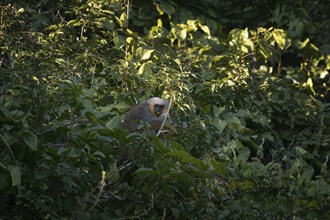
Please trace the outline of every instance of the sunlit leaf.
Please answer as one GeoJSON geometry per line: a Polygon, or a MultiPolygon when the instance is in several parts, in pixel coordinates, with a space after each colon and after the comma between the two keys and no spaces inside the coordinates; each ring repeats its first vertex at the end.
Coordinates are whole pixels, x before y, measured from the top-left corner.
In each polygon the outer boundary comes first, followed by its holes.
{"type": "Polygon", "coordinates": [[[153,49],[148,49],[141,47],[140,47],[136,50],[137,56],[139,59],[144,60],[149,59],[151,55],[155,50],[153,49]]]}
{"type": "Polygon", "coordinates": [[[309,77],[306,83],[306,85],[313,94],[314,95],[316,95],[316,93],[313,86],[313,82],[312,78],[309,77]]]}
{"type": "Polygon", "coordinates": [[[150,65],[147,63],[143,63],[139,69],[138,71],[138,75],[142,76],[142,78],[146,79],[150,79],[149,78],[152,74],[152,70],[150,65]]]}
{"type": "Polygon", "coordinates": [[[287,36],[287,35],[284,30],[280,29],[274,29],[274,32],[273,30],[272,34],[276,42],[281,49],[285,49],[289,44],[289,40],[287,36]]]}
{"type": "Polygon", "coordinates": [[[190,31],[194,32],[198,30],[197,24],[196,20],[188,20],[187,23],[187,31],[189,32],[190,31]]]}
{"type": "Polygon", "coordinates": [[[211,35],[209,27],[205,25],[200,25],[200,27],[207,35],[211,35]]]}

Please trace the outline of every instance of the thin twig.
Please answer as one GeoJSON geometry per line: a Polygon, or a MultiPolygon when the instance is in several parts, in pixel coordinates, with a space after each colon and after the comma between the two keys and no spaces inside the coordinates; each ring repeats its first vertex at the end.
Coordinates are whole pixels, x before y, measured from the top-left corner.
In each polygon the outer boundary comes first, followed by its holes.
{"type": "Polygon", "coordinates": [[[127,10],[126,15],[127,13],[126,26],[126,31],[129,27],[129,19],[130,13],[129,15],[130,10],[130,6],[131,4],[130,0],[128,0],[127,5],[127,10]]]}
{"type": "MultiPolygon", "coordinates": [[[[124,2],[127,8],[126,15],[126,27],[123,27],[125,31],[125,36],[127,37],[128,34],[127,33],[129,25],[129,18],[130,14],[129,16],[130,7],[131,3],[130,0],[128,0],[126,4],[126,1],[124,2]]],[[[125,56],[127,62],[128,59],[128,44],[126,40],[125,41],[125,56]]]]}
{"type": "Polygon", "coordinates": [[[92,206],[88,209],[88,213],[90,213],[97,205],[101,201],[100,199],[103,193],[104,193],[104,189],[106,185],[106,172],[104,171],[102,171],[102,176],[98,187],[96,188],[100,190],[99,191],[96,196],[95,200],[92,206]]]}
{"type": "Polygon", "coordinates": [[[9,145],[3,136],[0,134],[0,140],[4,145],[6,149],[9,154],[10,158],[11,158],[12,162],[15,162],[15,157],[13,152],[9,145]]]}
{"type": "Polygon", "coordinates": [[[168,111],[165,113],[163,121],[159,130],[157,134],[158,137],[162,132],[162,130],[164,126],[170,111],[172,100],[172,96],[169,103],[168,111]]]}

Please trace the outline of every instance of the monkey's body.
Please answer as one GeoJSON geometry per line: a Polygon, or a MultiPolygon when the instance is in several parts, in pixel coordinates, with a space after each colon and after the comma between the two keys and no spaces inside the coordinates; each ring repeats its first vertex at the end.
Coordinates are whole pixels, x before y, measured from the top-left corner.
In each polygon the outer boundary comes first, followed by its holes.
{"type": "Polygon", "coordinates": [[[133,106],[129,112],[128,112],[123,121],[122,126],[127,130],[130,132],[133,132],[137,130],[137,128],[141,121],[142,121],[146,122],[150,124],[150,120],[154,117],[153,115],[148,109],[146,104],[138,104],[140,105],[133,106]]]}
{"type": "MultiPolygon", "coordinates": [[[[150,125],[150,129],[156,133],[158,132],[161,127],[162,123],[163,123],[164,117],[168,110],[169,104],[166,100],[161,99],[157,97],[149,98],[146,103],[140,104],[132,107],[132,108],[127,114],[122,123],[122,127],[129,131],[130,133],[138,130],[138,127],[141,121],[148,123],[150,125]]],[[[163,128],[171,135],[172,135],[177,133],[174,127],[167,121],[166,121],[163,128]]]]}

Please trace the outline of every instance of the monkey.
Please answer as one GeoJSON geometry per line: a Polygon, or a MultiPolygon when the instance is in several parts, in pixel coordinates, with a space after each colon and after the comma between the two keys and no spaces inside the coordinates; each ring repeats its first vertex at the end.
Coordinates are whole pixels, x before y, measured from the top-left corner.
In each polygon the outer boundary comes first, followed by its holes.
{"type": "MultiPolygon", "coordinates": [[[[141,121],[148,123],[150,126],[150,130],[157,134],[157,133],[161,127],[164,120],[165,115],[168,111],[169,106],[169,102],[165,100],[157,97],[150,98],[144,103],[133,106],[124,118],[122,122],[122,127],[127,130],[131,133],[138,130],[138,126],[141,121]]],[[[173,135],[177,133],[176,129],[166,120],[163,127],[166,131],[169,136],[173,135]]]]}
{"type": "MultiPolygon", "coordinates": [[[[158,134],[160,129],[162,128],[162,136],[163,138],[167,138],[177,134],[176,130],[170,122],[165,119],[167,113],[168,115],[169,106],[169,102],[165,100],[158,97],[152,97],[145,102],[134,106],[131,108],[123,119],[120,127],[131,133],[139,131],[139,125],[143,122],[149,124],[149,130],[154,134],[158,134]],[[163,128],[162,126],[163,122],[164,123],[163,128]]],[[[120,150],[118,160],[118,164],[121,164],[128,159],[130,154],[137,155],[130,153],[129,147],[123,146],[120,150]]]]}

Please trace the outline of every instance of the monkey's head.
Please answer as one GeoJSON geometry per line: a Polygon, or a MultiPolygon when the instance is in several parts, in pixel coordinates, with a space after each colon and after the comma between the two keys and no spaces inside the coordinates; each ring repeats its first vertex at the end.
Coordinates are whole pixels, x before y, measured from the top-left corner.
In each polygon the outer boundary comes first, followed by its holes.
{"type": "Polygon", "coordinates": [[[152,97],[146,101],[146,103],[148,107],[149,111],[158,117],[160,117],[160,116],[168,111],[169,103],[169,102],[165,100],[158,97],[152,97]]]}

